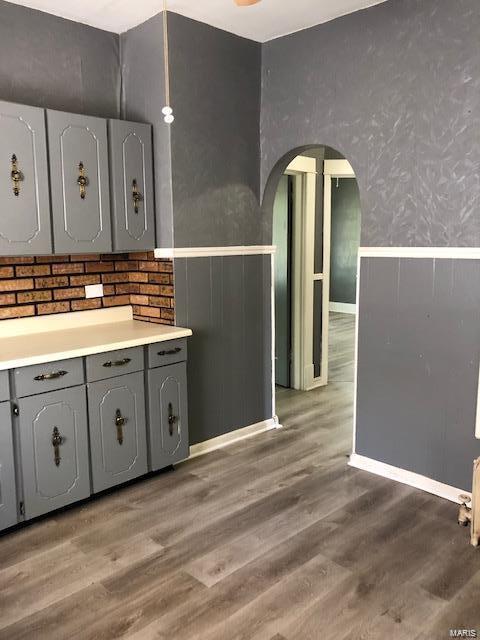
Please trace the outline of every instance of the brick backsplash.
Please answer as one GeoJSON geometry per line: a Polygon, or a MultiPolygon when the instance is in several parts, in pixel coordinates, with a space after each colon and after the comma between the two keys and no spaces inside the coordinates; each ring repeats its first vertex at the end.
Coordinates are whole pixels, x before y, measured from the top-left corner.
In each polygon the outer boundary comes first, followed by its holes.
{"type": "Polygon", "coordinates": [[[121,254],[96,254],[25,257],[0,257],[0,320],[49,314],[111,307],[132,304],[135,319],[164,324],[174,324],[174,294],[173,263],[169,260],[156,260],[152,251],[121,254]],[[104,298],[85,299],[85,285],[104,284],[104,298]]]}

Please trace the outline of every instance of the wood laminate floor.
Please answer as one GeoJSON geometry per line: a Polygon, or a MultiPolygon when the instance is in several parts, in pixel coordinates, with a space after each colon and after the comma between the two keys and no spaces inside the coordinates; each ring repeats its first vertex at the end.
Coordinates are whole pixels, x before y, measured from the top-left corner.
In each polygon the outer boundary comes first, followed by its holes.
{"type": "Polygon", "coordinates": [[[0,537],[0,640],[168,640],[418,640],[449,638],[449,628],[480,628],[480,554],[468,545],[468,532],[456,525],[456,505],[396,483],[347,467],[352,427],[352,344],[346,337],[353,318],[338,318],[338,335],[344,337],[335,344],[335,326],[332,332],[332,382],[328,387],[308,393],[285,390],[278,394],[278,409],[284,429],[266,433],[180,465],[174,472],[160,474],[0,537]]]}

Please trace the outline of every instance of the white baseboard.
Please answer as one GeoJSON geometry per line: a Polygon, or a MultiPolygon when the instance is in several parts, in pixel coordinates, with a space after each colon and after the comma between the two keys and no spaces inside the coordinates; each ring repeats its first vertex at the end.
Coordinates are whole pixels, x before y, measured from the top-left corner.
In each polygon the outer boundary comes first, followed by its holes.
{"type": "Polygon", "coordinates": [[[349,465],[356,468],[411,486],[456,503],[460,503],[458,496],[461,494],[472,495],[468,491],[450,486],[419,474],[389,465],[385,463],[353,453],[350,457],[349,465]]]}
{"type": "Polygon", "coordinates": [[[329,311],[334,312],[352,314],[356,314],[356,304],[343,303],[335,302],[329,302],[329,311]]]}
{"type": "Polygon", "coordinates": [[[210,452],[216,450],[226,447],[234,443],[254,436],[269,430],[281,428],[277,416],[274,416],[273,418],[253,424],[219,436],[191,446],[189,459],[191,459],[210,452]]]}

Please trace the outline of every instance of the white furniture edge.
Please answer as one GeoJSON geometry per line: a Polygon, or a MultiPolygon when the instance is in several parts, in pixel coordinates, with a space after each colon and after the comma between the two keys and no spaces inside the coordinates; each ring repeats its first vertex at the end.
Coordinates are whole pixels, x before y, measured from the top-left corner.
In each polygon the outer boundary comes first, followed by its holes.
{"type": "Polygon", "coordinates": [[[170,258],[176,258],[230,256],[253,255],[269,255],[275,253],[276,247],[272,245],[254,245],[250,246],[231,246],[201,247],[167,248],[157,248],[154,252],[155,258],[165,259],[170,258]]]}
{"type": "Polygon", "coordinates": [[[358,249],[360,257],[385,257],[408,258],[428,258],[459,259],[480,259],[480,247],[412,247],[362,247],[358,249]]]}
{"type": "Polygon", "coordinates": [[[224,448],[236,442],[250,438],[264,432],[279,428],[278,421],[275,417],[271,419],[266,420],[241,428],[194,445],[190,446],[190,453],[189,460],[216,450],[224,448]]]}
{"type": "Polygon", "coordinates": [[[329,311],[332,312],[351,314],[356,314],[356,304],[345,303],[333,302],[329,302],[329,311]]]}
{"type": "Polygon", "coordinates": [[[459,495],[462,494],[471,496],[470,492],[448,485],[419,474],[406,470],[357,454],[351,454],[348,465],[407,485],[427,492],[456,503],[460,503],[459,495]]]}

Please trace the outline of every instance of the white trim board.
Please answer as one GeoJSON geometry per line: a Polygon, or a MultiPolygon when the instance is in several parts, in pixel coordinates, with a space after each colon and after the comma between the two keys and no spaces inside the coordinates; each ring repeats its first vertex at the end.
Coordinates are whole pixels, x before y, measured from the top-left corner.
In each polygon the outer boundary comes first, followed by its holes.
{"type": "Polygon", "coordinates": [[[278,422],[276,415],[274,418],[241,428],[197,444],[191,446],[189,460],[216,450],[224,448],[234,443],[257,435],[261,433],[282,427],[278,422]]]}
{"type": "Polygon", "coordinates": [[[360,455],[353,453],[350,457],[348,465],[407,485],[427,492],[456,503],[460,503],[459,496],[461,494],[471,496],[470,492],[450,486],[422,475],[406,470],[360,455]]]}
{"type": "Polygon", "coordinates": [[[329,302],[329,311],[332,312],[342,313],[349,314],[356,314],[356,310],[357,308],[356,304],[347,303],[333,302],[329,302]]]}
{"type": "Polygon", "coordinates": [[[169,248],[159,248],[155,249],[154,254],[155,258],[165,259],[170,258],[208,257],[223,256],[256,255],[270,255],[276,253],[276,247],[272,245],[253,245],[251,246],[231,246],[199,247],[169,248]]]}
{"type": "Polygon", "coordinates": [[[402,258],[459,259],[480,259],[480,247],[475,247],[467,248],[461,247],[363,247],[362,245],[359,249],[359,257],[395,257],[402,258]]]}

